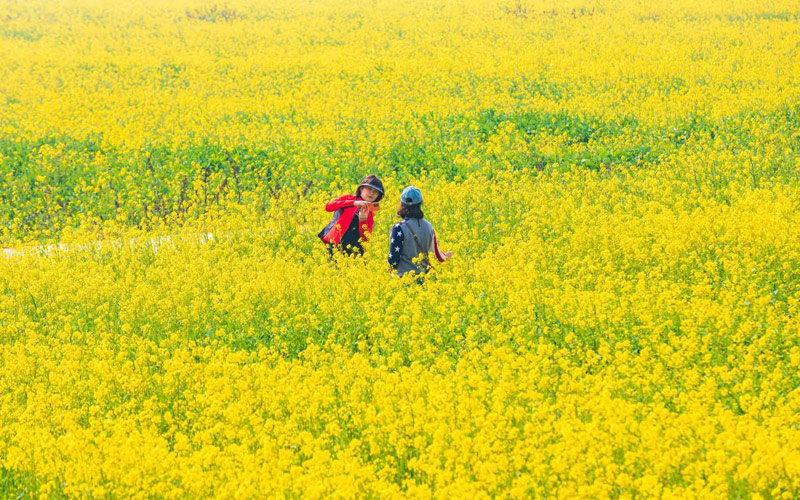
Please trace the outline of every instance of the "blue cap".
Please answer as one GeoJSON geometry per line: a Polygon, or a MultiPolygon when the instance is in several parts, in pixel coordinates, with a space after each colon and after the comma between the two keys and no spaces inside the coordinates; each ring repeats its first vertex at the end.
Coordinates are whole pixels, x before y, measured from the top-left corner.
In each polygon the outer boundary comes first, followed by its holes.
{"type": "Polygon", "coordinates": [[[401,203],[408,206],[420,204],[422,201],[422,195],[421,191],[417,188],[413,186],[408,186],[402,191],[401,196],[401,203]]]}

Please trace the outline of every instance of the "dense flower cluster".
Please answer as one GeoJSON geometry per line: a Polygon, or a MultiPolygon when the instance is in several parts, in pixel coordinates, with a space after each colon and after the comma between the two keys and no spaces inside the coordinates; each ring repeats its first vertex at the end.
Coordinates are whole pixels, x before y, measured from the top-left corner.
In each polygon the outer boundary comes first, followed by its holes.
{"type": "Polygon", "coordinates": [[[526,168],[592,168],[647,166],[697,148],[716,159],[715,164],[750,172],[756,184],[762,176],[795,175],[797,104],[799,11],[793,1],[727,3],[723,2],[658,1],[641,4],[572,0],[564,2],[474,0],[470,2],[389,1],[247,2],[198,9],[195,1],[97,2],[74,0],[55,3],[37,0],[7,5],[0,30],[0,232],[5,243],[41,237],[56,238],[63,227],[108,220],[137,225],[151,218],[191,217],[220,202],[257,203],[284,191],[348,187],[368,170],[395,175],[400,182],[425,174],[453,181],[475,173],[526,168]]]}
{"type": "Polygon", "coordinates": [[[0,17],[0,239],[19,250],[0,257],[0,496],[19,498],[495,498],[567,497],[572,498],[795,498],[800,496],[800,228],[798,23],[795,3],[652,2],[422,2],[240,2],[199,8],[195,2],[70,2],[9,3],[0,17]],[[399,191],[410,180],[425,192],[425,212],[453,259],[439,265],[422,286],[386,272],[387,240],[399,191]],[[329,260],[315,233],[329,220],[322,206],[371,171],[382,176],[388,191],[363,259],[329,260]]]}

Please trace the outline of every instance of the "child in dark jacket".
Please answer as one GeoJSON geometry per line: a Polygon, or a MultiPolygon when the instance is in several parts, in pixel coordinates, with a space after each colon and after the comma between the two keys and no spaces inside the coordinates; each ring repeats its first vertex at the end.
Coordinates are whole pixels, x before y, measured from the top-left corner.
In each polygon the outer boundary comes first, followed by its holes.
{"type": "Polygon", "coordinates": [[[379,209],[378,203],[384,195],[384,186],[378,177],[374,175],[369,175],[360,182],[354,195],[345,195],[335,199],[326,205],[325,209],[330,212],[334,212],[333,219],[318,235],[326,245],[331,256],[334,254],[334,248],[349,256],[354,254],[363,255],[364,250],[362,243],[368,240],[374,225],[374,212],[379,209]]]}

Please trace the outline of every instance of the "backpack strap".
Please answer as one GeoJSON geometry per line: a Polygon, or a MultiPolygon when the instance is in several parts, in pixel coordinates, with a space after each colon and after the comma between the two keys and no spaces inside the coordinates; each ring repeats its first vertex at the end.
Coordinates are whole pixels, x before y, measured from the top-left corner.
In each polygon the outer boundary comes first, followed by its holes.
{"type": "MultiPolygon", "coordinates": [[[[409,230],[419,249],[422,250],[424,248],[420,241],[415,232],[408,223],[404,220],[400,222],[409,230]]],[[[426,272],[434,267],[430,263],[429,253],[426,248],[424,251],[424,257],[422,261],[425,267],[426,272]]]]}

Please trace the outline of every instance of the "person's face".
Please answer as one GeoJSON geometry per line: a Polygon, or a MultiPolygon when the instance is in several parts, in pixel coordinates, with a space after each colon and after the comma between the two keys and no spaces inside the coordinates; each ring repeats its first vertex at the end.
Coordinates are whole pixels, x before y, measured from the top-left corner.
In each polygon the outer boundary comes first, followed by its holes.
{"type": "Polygon", "coordinates": [[[379,194],[377,190],[369,186],[362,186],[360,191],[361,195],[361,198],[365,201],[372,203],[377,199],[379,194]]]}

